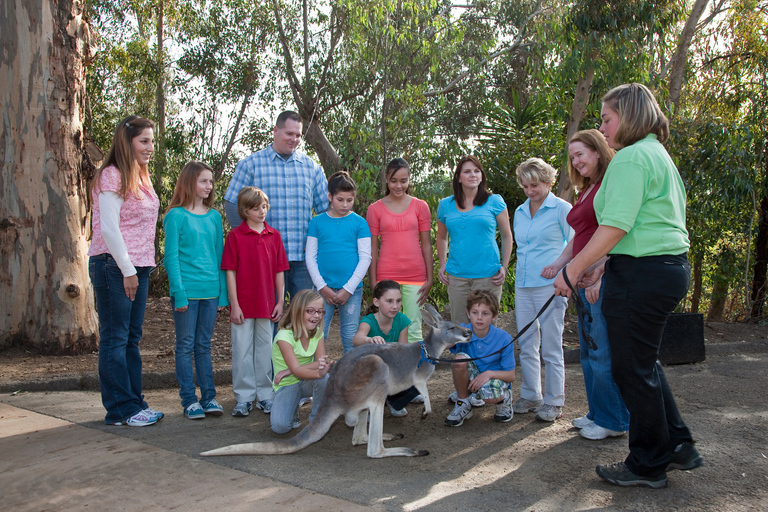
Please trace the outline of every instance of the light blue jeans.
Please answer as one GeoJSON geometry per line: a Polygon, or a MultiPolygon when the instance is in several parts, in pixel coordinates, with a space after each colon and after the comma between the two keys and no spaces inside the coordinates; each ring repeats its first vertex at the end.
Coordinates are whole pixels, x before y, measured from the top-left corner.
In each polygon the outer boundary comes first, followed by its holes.
{"type": "MultiPolygon", "coordinates": [[[[198,401],[195,392],[195,376],[201,393],[200,404],[207,405],[216,395],[214,384],[211,355],[211,339],[215,324],[218,306],[218,298],[211,299],[189,299],[188,304],[188,310],[181,312],[173,310],[176,338],[175,361],[176,376],[180,387],[179,393],[181,400],[181,404],[184,409],[198,401]],[[193,371],[193,360],[196,374],[193,371]]],[[[171,307],[175,308],[175,300],[171,296],[171,307]]]]}
{"type": "Polygon", "coordinates": [[[603,283],[598,301],[593,305],[587,301],[584,289],[578,289],[585,311],[584,322],[579,324],[580,356],[589,407],[588,417],[601,427],[616,431],[627,431],[629,427],[629,412],[626,407],[612,375],[611,354],[605,318],[602,312],[603,283]],[[583,331],[591,336],[598,349],[590,349],[584,339],[583,331]]]}
{"type": "MultiPolygon", "coordinates": [[[[343,348],[343,352],[346,353],[353,348],[353,337],[357,331],[360,320],[360,315],[362,296],[362,287],[358,287],[345,304],[339,306],[331,305],[324,301],[324,337],[327,343],[328,335],[334,312],[338,307],[340,324],[340,332],[343,348]]],[[[338,292],[338,289],[331,289],[338,292]]]]}
{"type": "Polygon", "coordinates": [[[273,404],[270,415],[271,429],[278,434],[284,434],[292,430],[294,419],[298,414],[298,409],[300,400],[305,397],[313,397],[313,403],[311,412],[309,418],[310,423],[320,407],[328,377],[327,373],[322,379],[306,380],[301,380],[297,383],[279,388],[275,393],[273,404]]]}

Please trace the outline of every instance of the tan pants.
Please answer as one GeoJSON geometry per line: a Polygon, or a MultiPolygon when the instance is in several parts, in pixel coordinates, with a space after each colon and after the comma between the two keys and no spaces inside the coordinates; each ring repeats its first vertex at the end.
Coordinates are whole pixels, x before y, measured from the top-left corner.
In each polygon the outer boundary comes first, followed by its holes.
{"type": "Polygon", "coordinates": [[[448,293],[450,305],[451,319],[454,323],[461,324],[459,323],[469,324],[469,320],[467,312],[467,297],[472,290],[486,290],[491,292],[497,299],[500,302],[502,291],[502,285],[494,285],[491,281],[491,277],[483,278],[463,278],[446,273],[449,281],[448,288],[448,293]]]}

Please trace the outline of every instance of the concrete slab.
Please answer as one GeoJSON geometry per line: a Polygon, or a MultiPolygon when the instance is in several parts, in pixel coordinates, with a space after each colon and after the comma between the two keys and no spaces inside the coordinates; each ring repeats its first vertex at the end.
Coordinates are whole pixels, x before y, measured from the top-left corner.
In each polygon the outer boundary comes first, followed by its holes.
{"type": "Polygon", "coordinates": [[[192,510],[349,511],[376,510],[201,460],[189,457],[120,436],[81,426],[59,419],[0,403],[0,487],[2,491],[2,509],[18,511],[131,510],[192,510]]]}

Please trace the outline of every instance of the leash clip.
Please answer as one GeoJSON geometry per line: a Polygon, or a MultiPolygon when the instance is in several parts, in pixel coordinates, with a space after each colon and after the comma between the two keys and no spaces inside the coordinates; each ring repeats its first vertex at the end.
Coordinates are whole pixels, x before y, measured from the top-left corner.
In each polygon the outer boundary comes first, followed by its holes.
{"type": "Polygon", "coordinates": [[[422,364],[422,363],[426,362],[436,367],[437,362],[431,359],[427,351],[423,341],[419,341],[420,349],[420,359],[417,368],[419,368],[422,364]]]}

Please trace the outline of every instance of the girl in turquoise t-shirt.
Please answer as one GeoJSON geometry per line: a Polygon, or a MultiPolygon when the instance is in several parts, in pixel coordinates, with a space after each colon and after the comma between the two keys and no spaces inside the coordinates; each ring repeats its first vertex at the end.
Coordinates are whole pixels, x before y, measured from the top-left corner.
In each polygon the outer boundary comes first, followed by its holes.
{"type": "MultiPolygon", "coordinates": [[[[402,303],[402,296],[400,286],[397,282],[390,280],[382,280],[374,287],[372,305],[368,308],[366,316],[362,318],[356,334],[353,339],[353,345],[358,346],[368,343],[382,344],[387,343],[408,343],[408,328],[411,322],[400,310],[402,303]]],[[[414,386],[402,392],[388,397],[387,404],[393,416],[405,416],[407,412],[403,405],[398,409],[391,404],[396,401],[398,405],[406,404],[420,395],[414,386]]]]}
{"type": "Polygon", "coordinates": [[[165,232],[165,265],[169,281],[176,336],[175,363],[181,403],[185,416],[190,419],[203,419],[206,414],[217,416],[224,414],[221,405],[216,401],[211,358],[211,341],[218,309],[228,305],[225,273],[220,269],[223,247],[222,216],[212,207],[215,197],[213,172],[209,165],[193,161],[186,164],[180,174],[169,206],[163,221],[165,232]],[[195,392],[195,377],[193,371],[193,359],[201,396],[199,403],[195,392]]]}
{"type": "Polygon", "coordinates": [[[333,361],[326,354],[324,345],[323,328],[324,303],[322,298],[315,290],[300,290],[291,300],[290,304],[279,323],[272,350],[272,363],[275,374],[273,387],[275,391],[270,417],[272,430],[281,435],[301,426],[298,413],[299,403],[302,398],[313,397],[313,405],[309,420],[311,422],[320,405],[327,380],[327,374],[333,361]]]}

